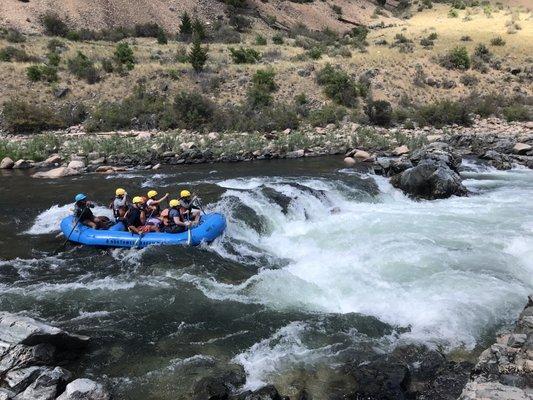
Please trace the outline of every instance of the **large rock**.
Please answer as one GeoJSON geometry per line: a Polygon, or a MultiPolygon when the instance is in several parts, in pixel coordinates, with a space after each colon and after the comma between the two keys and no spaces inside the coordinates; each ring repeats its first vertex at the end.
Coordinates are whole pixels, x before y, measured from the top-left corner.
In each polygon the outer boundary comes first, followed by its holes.
{"type": "Polygon", "coordinates": [[[424,159],[414,167],[406,170],[400,174],[394,175],[391,179],[392,185],[400,189],[410,196],[416,198],[427,199],[429,200],[447,198],[453,195],[463,196],[467,194],[467,190],[462,183],[461,178],[458,173],[451,169],[445,162],[432,159],[424,159]]]}
{"type": "Polygon", "coordinates": [[[2,159],[0,163],[0,169],[12,169],[15,163],[10,157],[6,157],[2,159]]]}
{"type": "Polygon", "coordinates": [[[77,379],[67,385],[65,391],[56,400],[108,400],[110,396],[106,389],[100,384],[96,382],[89,379],[77,379]]]}
{"type": "Polygon", "coordinates": [[[45,171],[40,171],[32,175],[32,177],[36,178],[55,179],[63,177],[75,175],[79,175],[81,173],[80,172],[74,169],[72,169],[68,167],[60,167],[45,171]]]}
{"type": "Polygon", "coordinates": [[[28,346],[20,344],[16,345],[8,346],[7,350],[2,354],[2,358],[0,360],[0,375],[5,374],[9,371],[17,369],[24,368],[35,365],[44,365],[53,363],[55,361],[56,349],[54,346],[48,343],[41,343],[34,346],[28,346]]]}
{"type": "Polygon", "coordinates": [[[5,381],[11,390],[18,393],[24,390],[40,375],[44,372],[46,367],[32,366],[26,368],[18,369],[9,371],[5,376],[5,381]]]}
{"type": "Polygon", "coordinates": [[[29,317],[21,316],[5,312],[0,312],[0,340],[15,345],[20,344],[30,346],[45,343],[51,344],[59,349],[71,350],[83,348],[88,344],[89,338],[85,336],[70,334],[57,327],[53,327],[29,317]]]}
{"type": "Polygon", "coordinates": [[[31,168],[31,164],[29,161],[22,159],[20,159],[16,161],[13,166],[13,169],[27,169],[31,168]]]}
{"type": "Polygon", "coordinates": [[[70,169],[74,169],[74,170],[78,169],[82,169],[85,168],[86,165],[84,161],[80,160],[73,160],[69,162],[68,167],[70,169]]]}
{"type": "Polygon", "coordinates": [[[232,397],[232,399],[239,400],[281,400],[288,399],[284,396],[281,396],[278,391],[275,387],[271,385],[267,385],[255,391],[248,391],[236,396],[232,397]]]}
{"type": "Polygon", "coordinates": [[[345,157],[344,160],[343,160],[346,165],[350,167],[354,166],[356,163],[355,159],[351,157],[345,157]]]}
{"type": "Polygon", "coordinates": [[[363,161],[370,161],[373,159],[370,153],[367,152],[363,150],[356,150],[353,156],[356,160],[363,161]]]}
{"type": "Polygon", "coordinates": [[[533,398],[522,389],[515,387],[504,385],[498,382],[469,382],[465,387],[459,399],[460,400],[530,400],[533,398]]]}
{"type": "Polygon", "coordinates": [[[396,156],[400,156],[403,155],[408,154],[410,150],[409,149],[406,145],[401,145],[403,146],[399,146],[394,149],[393,148],[392,154],[396,156]]]}
{"type": "Polygon", "coordinates": [[[440,161],[446,164],[450,168],[455,171],[457,171],[462,161],[461,156],[448,144],[441,142],[433,142],[426,146],[413,152],[409,159],[415,165],[424,160],[431,160],[440,161]]]}
{"type": "Polygon", "coordinates": [[[62,159],[60,155],[58,154],[54,154],[50,156],[44,161],[45,166],[46,165],[52,165],[56,164],[61,163],[62,159]]]}
{"type": "Polygon", "coordinates": [[[533,148],[531,145],[524,143],[516,143],[513,148],[514,153],[519,154],[525,154],[533,149],[533,148]]]}
{"type": "Polygon", "coordinates": [[[53,369],[49,368],[44,370],[31,385],[27,387],[24,391],[17,395],[13,400],[51,400],[56,398],[58,394],[64,390],[67,382],[71,380],[72,376],[70,372],[60,367],[56,367],[53,369]]]}

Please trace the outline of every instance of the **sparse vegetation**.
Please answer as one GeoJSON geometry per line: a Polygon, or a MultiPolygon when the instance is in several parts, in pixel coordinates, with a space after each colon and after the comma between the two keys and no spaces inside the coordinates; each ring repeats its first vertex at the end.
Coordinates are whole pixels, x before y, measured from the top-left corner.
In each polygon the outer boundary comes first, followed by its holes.
{"type": "Polygon", "coordinates": [[[446,55],[441,57],[440,62],[443,67],[450,69],[460,69],[465,70],[469,69],[471,64],[471,60],[466,47],[462,46],[457,46],[450,51],[446,55]]]}
{"type": "Polygon", "coordinates": [[[496,46],[504,46],[506,43],[504,39],[500,36],[496,37],[495,37],[490,40],[491,45],[496,46]]]}
{"type": "Polygon", "coordinates": [[[233,48],[229,48],[231,58],[235,64],[251,64],[255,63],[260,60],[261,56],[259,52],[254,49],[250,48],[245,48],[241,47],[238,49],[233,48]]]}
{"type": "Polygon", "coordinates": [[[100,76],[95,66],[93,61],[80,51],[78,51],[75,57],[72,58],[67,61],[68,68],[70,72],[80,79],[84,80],[90,84],[94,84],[100,80],[100,76]]]}
{"type": "Polygon", "coordinates": [[[135,60],[133,51],[129,44],[125,42],[117,44],[114,54],[114,58],[117,63],[120,67],[124,67],[128,70],[132,70],[135,64],[135,60]]]}
{"type": "Polygon", "coordinates": [[[468,109],[462,102],[455,102],[447,100],[443,100],[435,103],[421,106],[416,112],[414,117],[419,124],[419,125],[424,126],[428,125],[440,127],[447,125],[456,124],[468,126],[472,124],[472,118],[468,109]]]}
{"type": "Polygon", "coordinates": [[[392,108],[391,104],[387,101],[383,100],[379,100],[375,101],[369,101],[365,108],[365,112],[370,122],[377,125],[384,126],[389,126],[391,122],[392,118],[392,108]]]}
{"type": "Polygon", "coordinates": [[[4,103],[3,110],[4,122],[9,132],[16,133],[30,133],[44,130],[64,128],[66,124],[62,120],[59,115],[54,112],[52,108],[41,104],[34,104],[18,99],[10,99],[4,103]]]}
{"type": "Polygon", "coordinates": [[[208,49],[201,46],[200,38],[195,37],[190,51],[188,56],[188,60],[191,64],[194,70],[198,73],[202,71],[207,60],[208,56],[208,49]]]}
{"type": "Polygon", "coordinates": [[[53,66],[43,64],[41,65],[32,65],[26,68],[26,74],[29,80],[34,82],[41,81],[52,83],[58,81],[57,68],[53,66]]]}
{"type": "Polygon", "coordinates": [[[532,112],[525,105],[519,104],[515,104],[507,106],[503,110],[503,114],[508,122],[513,121],[531,121],[533,118],[532,112]]]}
{"type": "Polygon", "coordinates": [[[11,46],[7,46],[0,50],[0,61],[9,62],[13,61],[20,62],[27,62],[36,61],[36,58],[27,54],[25,50],[21,49],[11,46]]]}

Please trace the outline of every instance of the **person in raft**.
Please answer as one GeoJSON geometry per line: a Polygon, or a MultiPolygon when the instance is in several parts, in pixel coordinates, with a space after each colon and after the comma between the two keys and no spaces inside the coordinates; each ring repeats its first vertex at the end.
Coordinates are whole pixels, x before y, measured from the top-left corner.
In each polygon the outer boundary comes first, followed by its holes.
{"type": "Polygon", "coordinates": [[[194,199],[192,196],[190,191],[186,190],[181,190],[179,200],[180,208],[187,212],[187,220],[192,222],[192,226],[198,225],[200,218],[201,214],[200,210],[196,207],[194,203],[194,199]]]}
{"type": "Polygon", "coordinates": [[[159,225],[147,224],[146,221],[146,210],[145,203],[144,199],[140,196],[135,196],[132,201],[132,206],[128,210],[125,215],[123,222],[128,231],[140,234],[151,232],[159,232],[159,225]]]}
{"type": "Polygon", "coordinates": [[[169,192],[159,199],[154,199],[158,194],[158,192],[154,190],[150,190],[147,194],[148,199],[146,203],[146,210],[148,215],[147,222],[158,225],[161,223],[161,219],[159,218],[161,213],[161,208],[160,203],[166,200],[169,196],[169,192]]]}
{"type": "Polygon", "coordinates": [[[81,223],[95,229],[103,229],[108,228],[109,218],[102,216],[95,216],[91,210],[91,208],[94,208],[94,203],[88,200],[86,194],[80,193],[75,196],[74,217],[81,223]]]}
{"type": "Polygon", "coordinates": [[[122,188],[117,188],[115,192],[115,197],[109,206],[113,211],[114,217],[117,222],[123,219],[128,209],[128,198],[126,190],[122,188]]]}
{"type": "Polygon", "coordinates": [[[172,199],[169,203],[170,208],[162,211],[161,215],[162,219],[163,231],[167,233],[178,233],[183,232],[190,228],[193,224],[189,218],[189,214],[187,209],[181,206],[180,201],[176,199],[172,199]]]}

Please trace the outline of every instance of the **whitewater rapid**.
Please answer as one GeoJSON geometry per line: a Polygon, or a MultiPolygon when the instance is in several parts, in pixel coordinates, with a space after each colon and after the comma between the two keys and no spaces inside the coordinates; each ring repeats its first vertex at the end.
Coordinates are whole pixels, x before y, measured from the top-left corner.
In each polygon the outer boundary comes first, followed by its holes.
{"type": "MultiPolygon", "coordinates": [[[[518,169],[504,172],[467,163],[463,176],[465,184],[472,194],[468,197],[433,201],[413,201],[391,186],[385,178],[372,175],[361,175],[349,169],[337,171],[333,177],[262,177],[200,180],[193,183],[216,185],[223,194],[206,209],[223,211],[228,219],[228,227],[224,237],[200,249],[236,263],[253,272],[247,279],[234,283],[223,280],[204,268],[170,269],[157,276],[82,277],[74,282],[49,286],[38,283],[28,288],[7,290],[110,290],[127,290],[137,285],[172,286],[176,281],[196,288],[222,308],[228,302],[259,305],[275,312],[298,312],[322,316],[359,314],[373,317],[392,326],[395,332],[374,342],[383,350],[400,342],[417,342],[444,349],[473,349],[483,336],[514,320],[533,286],[533,171],[518,169]]],[[[307,337],[323,331],[321,324],[304,320],[291,322],[234,356],[233,361],[243,365],[248,376],[246,388],[257,388],[292,366],[312,364],[336,357],[338,349],[331,345],[313,345],[307,337]]],[[[55,232],[61,218],[68,214],[70,206],[52,206],[39,215],[26,234],[36,235],[55,232]]],[[[115,249],[111,254],[115,260],[142,266],[143,253],[115,249]]],[[[166,186],[169,178],[162,174],[144,180],[142,187],[150,187],[156,183],[166,186]]],[[[364,337],[358,331],[342,332],[348,342],[359,343],[364,337]]],[[[221,338],[239,337],[242,330],[221,338]]],[[[81,313],[77,318],[86,318],[91,315],[81,313]]]]}

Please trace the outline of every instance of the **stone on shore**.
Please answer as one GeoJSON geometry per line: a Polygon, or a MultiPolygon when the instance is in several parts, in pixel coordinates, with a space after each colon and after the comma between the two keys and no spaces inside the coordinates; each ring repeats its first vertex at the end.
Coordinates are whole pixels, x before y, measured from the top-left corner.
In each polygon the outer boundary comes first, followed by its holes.
{"type": "Polygon", "coordinates": [[[84,161],[80,160],[73,160],[69,162],[68,167],[68,168],[73,169],[82,169],[86,166],[84,161]]]}
{"type": "Polygon", "coordinates": [[[16,396],[13,400],[51,400],[56,398],[57,394],[63,390],[67,382],[72,379],[72,374],[66,369],[59,367],[55,367],[54,369],[48,368],[43,371],[31,385],[30,385],[21,393],[16,396]]]}
{"type": "Polygon", "coordinates": [[[302,149],[301,149],[290,152],[288,152],[285,157],[291,159],[304,157],[305,153],[306,152],[302,149]]]}
{"type": "Polygon", "coordinates": [[[519,388],[505,385],[498,382],[469,382],[465,387],[459,399],[460,400],[531,400],[532,397],[528,395],[525,391],[519,388]]]}
{"type": "Polygon", "coordinates": [[[531,145],[524,143],[516,143],[513,148],[513,151],[514,153],[522,155],[527,153],[528,152],[533,149],[533,148],[531,145]]]}
{"type": "Polygon", "coordinates": [[[27,169],[31,168],[31,164],[29,161],[22,159],[20,159],[16,161],[13,166],[13,169],[27,169]]]}
{"type": "Polygon", "coordinates": [[[409,153],[410,152],[409,148],[405,145],[401,145],[403,146],[399,146],[394,149],[393,148],[392,154],[396,156],[401,156],[409,153]]]}
{"type": "Polygon", "coordinates": [[[40,171],[32,175],[32,177],[36,178],[55,179],[63,177],[75,175],[79,175],[80,173],[79,171],[68,167],[60,167],[45,171],[40,171]]]}
{"type": "Polygon", "coordinates": [[[0,163],[0,169],[12,169],[14,166],[15,162],[9,157],[6,157],[2,159],[0,163]]]}
{"type": "Polygon", "coordinates": [[[87,379],[81,378],[83,379],[77,379],[73,381],[67,385],[65,390],[56,400],[108,400],[110,396],[106,389],[100,384],[94,381],[87,379]]]}
{"type": "Polygon", "coordinates": [[[79,349],[87,346],[89,339],[88,337],[68,333],[62,329],[45,324],[34,319],[5,312],[0,312],[0,341],[15,345],[20,344],[30,346],[46,343],[54,345],[56,348],[68,350],[79,349]]]}
{"type": "Polygon", "coordinates": [[[44,164],[47,165],[52,165],[56,164],[61,163],[62,159],[60,155],[57,154],[53,154],[45,160],[44,159],[44,164]]]}

